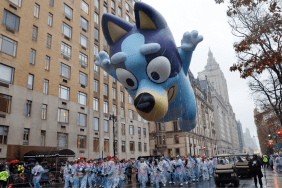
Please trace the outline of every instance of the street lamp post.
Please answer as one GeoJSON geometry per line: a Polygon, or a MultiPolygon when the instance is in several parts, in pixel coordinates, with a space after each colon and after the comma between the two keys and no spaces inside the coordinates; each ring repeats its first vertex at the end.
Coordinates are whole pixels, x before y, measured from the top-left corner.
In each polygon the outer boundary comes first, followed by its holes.
{"type": "Polygon", "coordinates": [[[109,120],[112,120],[113,122],[113,136],[114,150],[114,156],[115,158],[116,150],[115,152],[116,146],[117,143],[115,141],[115,122],[117,122],[117,118],[114,114],[110,114],[109,120]]]}

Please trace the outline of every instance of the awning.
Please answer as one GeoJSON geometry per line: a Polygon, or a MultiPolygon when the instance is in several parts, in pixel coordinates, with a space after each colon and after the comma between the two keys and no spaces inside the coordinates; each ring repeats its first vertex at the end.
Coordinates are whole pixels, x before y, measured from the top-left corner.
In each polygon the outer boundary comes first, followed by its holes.
{"type": "Polygon", "coordinates": [[[49,150],[45,151],[43,150],[44,151],[33,150],[28,152],[23,156],[26,158],[47,158],[64,157],[75,157],[75,153],[71,150],[67,149],[63,149],[61,150],[49,150]]]}

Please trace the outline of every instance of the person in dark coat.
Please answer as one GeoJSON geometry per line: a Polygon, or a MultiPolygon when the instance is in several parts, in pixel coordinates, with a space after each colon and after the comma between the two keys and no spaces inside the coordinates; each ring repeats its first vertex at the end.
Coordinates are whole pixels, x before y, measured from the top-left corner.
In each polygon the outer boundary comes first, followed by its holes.
{"type": "Polygon", "coordinates": [[[129,181],[130,183],[131,181],[131,179],[133,166],[130,160],[129,161],[125,170],[125,172],[129,181]]]}
{"type": "Polygon", "coordinates": [[[263,175],[261,170],[262,160],[259,159],[256,154],[254,154],[252,160],[251,158],[248,164],[249,164],[249,169],[250,167],[251,174],[254,178],[254,182],[256,187],[257,187],[257,178],[258,176],[259,183],[261,187],[263,187],[262,180],[263,175]]]}

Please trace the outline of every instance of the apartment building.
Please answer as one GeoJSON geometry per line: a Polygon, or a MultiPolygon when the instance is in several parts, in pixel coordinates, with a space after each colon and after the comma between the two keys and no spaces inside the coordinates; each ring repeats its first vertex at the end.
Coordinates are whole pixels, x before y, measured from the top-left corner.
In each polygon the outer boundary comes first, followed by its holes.
{"type": "Polygon", "coordinates": [[[1,161],[13,159],[17,153],[22,157],[27,152],[33,150],[69,149],[75,152],[76,157],[97,158],[109,155],[114,156],[114,147],[118,158],[135,158],[141,155],[149,155],[148,123],[137,114],[133,105],[133,100],[128,94],[123,86],[100,68],[94,65],[95,57],[102,50],[108,52],[109,48],[102,32],[101,22],[103,13],[110,13],[118,16],[134,24],[134,0],[39,0],[2,0],[0,4],[0,15],[3,15],[2,20],[0,40],[0,135],[0,157],[1,161]],[[118,117],[113,129],[113,122],[110,118],[111,113],[118,117]]]}

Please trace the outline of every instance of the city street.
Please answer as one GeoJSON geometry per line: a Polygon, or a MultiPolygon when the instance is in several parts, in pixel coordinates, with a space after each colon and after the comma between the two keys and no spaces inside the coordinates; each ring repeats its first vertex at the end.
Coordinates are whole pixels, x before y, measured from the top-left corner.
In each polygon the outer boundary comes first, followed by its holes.
{"type": "MultiPolygon", "coordinates": [[[[282,172],[281,172],[277,174],[277,173],[268,169],[264,170],[266,171],[262,170],[264,176],[262,179],[264,187],[265,188],[282,188],[282,172]]],[[[207,181],[203,181],[201,180],[200,182],[189,184],[187,185],[185,184],[181,187],[202,188],[207,188],[211,187],[212,188],[216,187],[213,177],[211,180],[207,181]]],[[[254,188],[255,186],[253,179],[247,178],[241,178],[239,187],[242,188],[254,188]]],[[[141,184],[137,183],[133,183],[125,186],[125,187],[130,188],[139,188],[141,184]]],[[[166,187],[168,188],[179,187],[179,184],[174,185],[172,184],[168,184],[166,187]]],[[[231,184],[226,184],[225,186],[221,185],[221,187],[235,187],[231,184]]],[[[152,185],[150,186],[148,185],[147,187],[156,187],[152,185]]]]}

